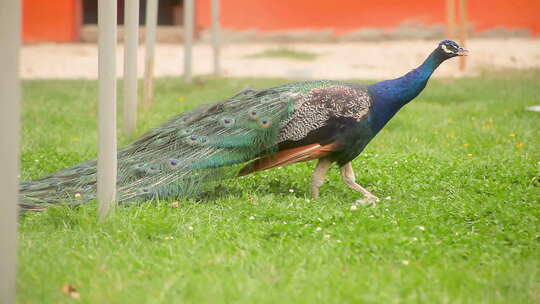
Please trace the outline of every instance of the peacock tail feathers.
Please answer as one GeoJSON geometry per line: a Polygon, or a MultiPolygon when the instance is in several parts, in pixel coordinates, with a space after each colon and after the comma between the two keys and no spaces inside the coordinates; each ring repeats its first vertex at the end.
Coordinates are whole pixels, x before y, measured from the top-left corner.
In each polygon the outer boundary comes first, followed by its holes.
{"type": "MultiPolygon", "coordinates": [[[[332,85],[332,81],[317,81],[290,84],[263,90],[247,89],[230,98],[220,102],[205,105],[179,115],[150,131],[134,142],[118,151],[117,201],[122,203],[157,198],[165,198],[189,196],[200,192],[211,182],[236,176],[238,171],[235,165],[277,152],[277,143],[281,127],[285,124],[305,95],[314,88],[332,85]]],[[[21,183],[20,205],[24,209],[39,209],[46,208],[48,204],[63,202],[78,204],[94,199],[97,191],[96,184],[97,160],[93,159],[62,170],[37,180],[21,183]]]]}

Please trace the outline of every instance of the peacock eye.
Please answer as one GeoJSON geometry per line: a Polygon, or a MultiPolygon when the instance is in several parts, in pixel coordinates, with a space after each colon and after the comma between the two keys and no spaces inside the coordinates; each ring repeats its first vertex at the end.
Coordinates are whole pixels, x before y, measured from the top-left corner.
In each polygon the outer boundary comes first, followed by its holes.
{"type": "Polygon", "coordinates": [[[258,111],[256,110],[251,110],[250,112],[249,110],[249,115],[252,119],[256,119],[259,115],[258,111]]]}
{"type": "Polygon", "coordinates": [[[235,121],[235,119],[234,118],[226,117],[227,118],[223,118],[221,121],[224,126],[230,126],[234,125],[235,121]]]}
{"type": "Polygon", "coordinates": [[[178,161],[177,159],[171,159],[169,162],[170,165],[174,167],[175,166],[177,166],[179,162],[178,161]]]}
{"type": "Polygon", "coordinates": [[[451,54],[455,53],[456,49],[454,46],[450,45],[442,44],[441,47],[444,52],[451,54]]]}
{"type": "Polygon", "coordinates": [[[261,119],[259,122],[260,125],[264,128],[268,128],[272,123],[272,121],[268,119],[261,119]]]}
{"type": "Polygon", "coordinates": [[[205,136],[201,137],[200,137],[199,141],[202,143],[206,143],[208,140],[209,139],[205,136]]]}
{"type": "Polygon", "coordinates": [[[191,135],[189,139],[192,141],[195,141],[199,138],[197,136],[193,135],[192,136],[191,135]]]}

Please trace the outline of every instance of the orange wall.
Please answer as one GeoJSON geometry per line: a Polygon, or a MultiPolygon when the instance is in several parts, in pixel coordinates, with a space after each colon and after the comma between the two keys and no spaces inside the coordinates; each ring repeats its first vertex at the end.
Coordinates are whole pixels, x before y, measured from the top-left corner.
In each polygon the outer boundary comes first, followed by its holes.
{"type": "Polygon", "coordinates": [[[79,32],[81,21],[81,0],[23,0],[22,4],[23,8],[22,29],[24,43],[49,42],[66,42],[77,41],[79,38],[79,32]]]}
{"type": "MultiPolygon", "coordinates": [[[[276,31],[296,29],[334,29],[338,34],[359,29],[372,27],[385,28],[395,27],[405,21],[412,20],[428,25],[445,23],[446,0],[314,0],[291,0],[287,1],[265,0],[221,0],[221,23],[224,28],[234,30],[246,30],[255,29],[263,31],[276,31]]],[[[473,23],[475,32],[498,27],[513,29],[524,28],[530,30],[533,35],[540,35],[540,19],[537,15],[540,10],[540,0],[469,0],[469,20],[473,23]]],[[[210,18],[210,0],[197,0],[197,24],[200,29],[209,28],[211,23],[210,18]]]]}
{"type": "MultiPolygon", "coordinates": [[[[445,23],[445,0],[280,0],[221,0],[221,23],[224,28],[232,30],[242,30],[279,31],[301,29],[310,29],[315,30],[332,29],[338,34],[365,28],[391,28],[410,20],[428,25],[445,23]]],[[[23,39],[24,43],[49,42],[67,42],[78,41],[81,22],[81,0],[23,0],[23,39]]],[[[510,29],[527,29],[535,36],[540,35],[540,19],[537,15],[540,10],[540,0],[469,0],[469,19],[476,32],[499,27],[510,29]]],[[[210,0],[196,0],[196,17],[198,29],[210,28],[210,0]]]]}

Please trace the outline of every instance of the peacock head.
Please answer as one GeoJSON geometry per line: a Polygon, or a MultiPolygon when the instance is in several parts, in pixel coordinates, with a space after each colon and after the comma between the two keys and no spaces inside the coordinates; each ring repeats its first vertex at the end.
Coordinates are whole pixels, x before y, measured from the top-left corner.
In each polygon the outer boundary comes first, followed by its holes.
{"type": "Polygon", "coordinates": [[[469,51],[461,47],[455,42],[451,40],[444,40],[439,43],[437,50],[438,55],[445,59],[447,59],[458,56],[467,56],[469,51]]]}

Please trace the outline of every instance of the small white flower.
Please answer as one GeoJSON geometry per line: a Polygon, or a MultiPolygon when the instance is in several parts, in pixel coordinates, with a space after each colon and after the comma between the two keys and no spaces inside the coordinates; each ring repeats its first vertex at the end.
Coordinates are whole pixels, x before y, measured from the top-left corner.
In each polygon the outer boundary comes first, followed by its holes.
{"type": "Polygon", "coordinates": [[[341,243],[342,241],[338,239],[339,240],[336,240],[337,243],[341,243]]]}
{"type": "Polygon", "coordinates": [[[321,227],[317,227],[316,230],[316,231],[320,231],[323,229],[321,227]]]}
{"type": "Polygon", "coordinates": [[[254,220],[255,218],[253,215],[248,218],[250,220],[254,220]]]}
{"type": "Polygon", "coordinates": [[[167,236],[165,237],[164,238],[164,239],[169,240],[174,239],[174,237],[172,236],[167,236]]]}
{"type": "Polygon", "coordinates": [[[334,222],[332,222],[332,225],[336,225],[336,223],[334,222]]]}
{"type": "Polygon", "coordinates": [[[286,225],[288,223],[285,221],[282,223],[286,225]]]}
{"type": "Polygon", "coordinates": [[[188,226],[188,230],[191,230],[191,232],[194,228],[192,226],[188,226]]]}
{"type": "Polygon", "coordinates": [[[357,210],[358,207],[355,205],[351,205],[350,210],[353,211],[357,210]]]}
{"type": "Polygon", "coordinates": [[[310,200],[311,199],[306,199],[306,203],[307,201],[309,204],[310,200]]]}
{"type": "Polygon", "coordinates": [[[370,215],[367,217],[371,218],[374,218],[374,215],[370,215]]]}
{"type": "Polygon", "coordinates": [[[407,260],[403,260],[402,263],[404,265],[408,265],[411,263],[407,260]]]}
{"type": "Polygon", "coordinates": [[[324,237],[324,239],[330,239],[331,236],[329,234],[325,234],[324,237]]]}
{"type": "Polygon", "coordinates": [[[394,164],[397,165],[399,163],[396,161],[394,161],[394,164]]]}
{"type": "Polygon", "coordinates": [[[415,241],[419,240],[415,237],[414,237],[410,240],[415,241]]]}
{"type": "Polygon", "coordinates": [[[390,200],[393,198],[390,196],[385,197],[386,200],[390,200]]]}
{"type": "Polygon", "coordinates": [[[425,227],[420,225],[421,226],[417,226],[418,229],[422,231],[425,231],[425,227]]]}
{"type": "Polygon", "coordinates": [[[289,189],[289,192],[292,193],[295,191],[293,189],[289,189]]]}
{"type": "Polygon", "coordinates": [[[81,194],[79,193],[77,193],[73,196],[76,198],[80,198],[81,196],[81,194]]]}

